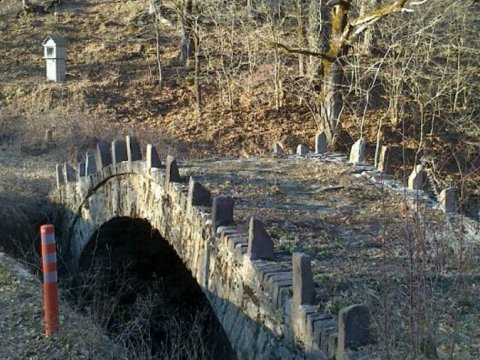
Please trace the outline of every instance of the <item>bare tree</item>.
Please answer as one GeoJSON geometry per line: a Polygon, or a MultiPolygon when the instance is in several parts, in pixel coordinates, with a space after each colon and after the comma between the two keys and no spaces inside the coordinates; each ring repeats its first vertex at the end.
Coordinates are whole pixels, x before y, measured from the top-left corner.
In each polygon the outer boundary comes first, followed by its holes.
{"type": "Polygon", "coordinates": [[[156,2],[151,2],[150,10],[153,10],[154,20],[153,24],[154,26],[156,43],[156,57],[158,72],[158,84],[161,91],[163,88],[163,82],[162,67],[160,55],[160,21],[161,15],[160,11],[161,7],[161,1],[157,0],[156,2]]]}
{"type": "Polygon", "coordinates": [[[403,11],[411,11],[405,7],[409,5],[421,5],[429,0],[416,1],[408,0],[397,0],[390,4],[379,8],[350,20],[349,16],[352,11],[353,0],[330,0],[324,5],[327,15],[327,22],[322,25],[322,37],[327,39],[326,44],[326,49],[319,51],[315,51],[311,49],[292,48],[282,44],[274,44],[291,52],[318,57],[322,60],[323,83],[319,106],[322,120],[322,127],[325,132],[330,143],[334,144],[341,127],[341,114],[344,106],[343,95],[345,59],[354,43],[363,32],[383,18],[391,14],[403,11]]]}
{"type": "Polygon", "coordinates": [[[183,0],[183,3],[180,9],[181,13],[182,39],[181,44],[181,48],[179,58],[180,63],[186,66],[188,66],[190,60],[193,54],[194,41],[193,36],[193,10],[193,0],[183,0]]]}

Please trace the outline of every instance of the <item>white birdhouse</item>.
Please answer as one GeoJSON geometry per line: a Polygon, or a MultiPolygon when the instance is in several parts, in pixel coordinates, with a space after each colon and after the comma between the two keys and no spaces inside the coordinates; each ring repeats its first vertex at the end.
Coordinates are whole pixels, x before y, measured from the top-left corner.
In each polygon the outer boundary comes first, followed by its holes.
{"type": "Polygon", "coordinates": [[[60,36],[49,36],[45,38],[42,44],[44,47],[44,57],[46,60],[46,74],[47,80],[55,81],[56,82],[65,81],[66,77],[65,72],[65,67],[67,48],[67,42],[65,38],[60,36]]]}

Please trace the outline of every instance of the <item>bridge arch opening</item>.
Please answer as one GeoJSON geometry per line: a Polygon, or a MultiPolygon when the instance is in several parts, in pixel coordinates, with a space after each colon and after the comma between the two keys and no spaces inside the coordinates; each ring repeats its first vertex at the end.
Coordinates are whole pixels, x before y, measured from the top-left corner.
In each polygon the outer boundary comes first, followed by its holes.
{"type": "Polygon", "coordinates": [[[94,234],[83,251],[79,261],[79,269],[74,294],[76,304],[91,315],[131,352],[132,357],[139,352],[148,352],[152,359],[235,359],[234,353],[224,332],[206,298],[199,286],[173,248],[147,220],[119,217],[111,220],[101,226],[94,234]]]}

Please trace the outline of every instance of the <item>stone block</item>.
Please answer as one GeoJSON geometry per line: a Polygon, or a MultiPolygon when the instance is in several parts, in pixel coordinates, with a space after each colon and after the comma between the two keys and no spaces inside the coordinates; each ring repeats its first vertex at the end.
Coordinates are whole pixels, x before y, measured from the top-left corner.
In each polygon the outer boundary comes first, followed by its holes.
{"type": "Polygon", "coordinates": [[[79,162],[78,167],[78,173],[79,179],[83,177],[85,177],[86,171],[86,163],[84,162],[79,162]]]}
{"type": "Polygon", "coordinates": [[[295,253],[292,255],[293,275],[293,306],[296,308],[302,305],[313,305],[315,297],[313,277],[310,258],[308,255],[301,253],[295,253]]]}
{"type": "Polygon", "coordinates": [[[274,283],[278,281],[282,281],[287,280],[289,281],[291,286],[293,283],[293,277],[291,272],[272,272],[274,273],[269,273],[265,274],[264,279],[264,280],[269,288],[273,289],[274,283]]]}
{"type": "Polygon", "coordinates": [[[57,188],[59,188],[65,183],[65,179],[63,170],[63,166],[60,164],[56,164],[56,180],[57,188]]]}
{"type": "Polygon", "coordinates": [[[226,240],[228,236],[233,234],[234,235],[239,233],[238,230],[238,228],[233,226],[218,226],[216,230],[216,234],[221,240],[222,241],[226,241],[226,240]]]}
{"type": "Polygon", "coordinates": [[[263,223],[258,219],[254,217],[251,217],[249,225],[249,229],[248,246],[247,254],[251,260],[265,259],[269,259],[274,258],[273,242],[271,238],[265,229],[263,223]]]}
{"type": "Polygon", "coordinates": [[[336,352],[337,359],[344,359],[348,348],[354,349],[360,346],[366,345],[370,342],[369,326],[370,316],[368,307],[365,305],[352,305],[340,310],[338,320],[338,335],[337,354],[336,352]]]}
{"type": "Polygon", "coordinates": [[[332,358],[328,355],[331,351],[330,346],[330,336],[333,334],[337,335],[336,328],[335,326],[329,326],[331,327],[327,327],[323,328],[320,334],[320,339],[321,337],[320,344],[321,350],[330,358],[332,358]]]}
{"type": "Polygon", "coordinates": [[[325,343],[325,352],[327,345],[325,339],[328,338],[328,331],[336,331],[337,328],[336,319],[334,319],[332,315],[328,314],[320,314],[316,313],[311,315],[312,319],[311,324],[307,323],[307,331],[312,334],[314,339],[319,342],[321,346],[325,343]],[[322,343],[322,334],[327,334],[325,338],[322,343]],[[313,333],[312,330],[310,326],[314,327],[313,328],[313,333]]]}
{"type": "Polygon", "coordinates": [[[241,260],[244,254],[246,254],[248,250],[248,244],[238,243],[235,245],[234,254],[235,258],[237,262],[242,262],[242,260],[241,260]]]}
{"type": "Polygon", "coordinates": [[[147,169],[156,168],[161,168],[162,164],[155,146],[151,144],[147,144],[146,149],[146,163],[147,169]]]}
{"type": "Polygon", "coordinates": [[[44,138],[45,142],[47,145],[51,143],[53,140],[53,134],[52,130],[48,129],[45,132],[45,136],[44,138]]]}
{"type": "Polygon", "coordinates": [[[276,283],[279,282],[286,282],[290,284],[290,287],[293,283],[293,279],[292,274],[291,272],[276,272],[274,273],[266,274],[266,275],[262,284],[261,283],[262,287],[270,290],[273,292],[276,283]]]}
{"type": "Polygon", "coordinates": [[[298,155],[306,155],[308,154],[308,150],[306,146],[302,144],[300,144],[297,146],[296,153],[298,155]]]}
{"type": "Polygon", "coordinates": [[[257,270],[258,274],[257,277],[259,278],[260,282],[268,282],[268,279],[271,274],[288,271],[282,266],[284,265],[271,261],[273,262],[268,262],[258,263],[254,266],[257,270]]]}
{"type": "Polygon", "coordinates": [[[128,161],[132,162],[135,161],[142,160],[142,155],[139,141],[136,137],[131,135],[127,135],[126,137],[127,155],[128,161]]]}
{"type": "Polygon", "coordinates": [[[191,176],[189,180],[188,193],[187,202],[188,206],[211,206],[212,204],[211,195],[210,191],[205,188],[201,183],[197,181],[191,176]]]}
{"type": "Polygon", "coordinates": [[[257,277],[260,282],[268,282],[268,279],[271,274],[283,272],[284,273],[293,271],[292,269],[285,266],[285,264],[274,262],[276,261],[262,261],[264,262],[254,264],[254,267],[257,273],[257,277]]]}
{"type": "Polygon", "coordinates": [[[326,314],[321,314],[317,312],[310,314],[307,316],[306,327],[306,333],[309,334],[309,339],[313,343],[317,343],[319,346],[321,342],[321,331],[320,333],[317,329],[316,331],[317,323],[324,321],[324,320],[323,316],[326,314]]]}
{"type": "Polygon", "coordinates": [[[351,349],[347,349],[345,353],[344,358],[341,360],[362,360],[366,359],[366,355],[359,351],[351,349]]]}
{"type": "Polygon", "coordinates": [[[445,189],[444,189],[440,192],[438,202],[439,200],[439,206],[441,210],[445,213],[455,213],[457,209],[456,196],[456,189],[452,187],[449,188],[445,189]]]}
{"type": "Polygon", "coordinates": [[[423,186],[424,180],[424,175],[423,166],[421,165],[417,165],[412,172],[408,179],[408,188],[412,190],[421,190],[423,186]]]}
{"type": "Polygon", "coordinates": [[[273,145],[273,153],[276,155],[284,155],[284,151],[281,145],[279,144],[281,143],[275,142],[273,145]]]}
{"type": "Polygon", "coordinates": [[[234,224],[233,215],[234,202],[232,198],[228,196],[218,196],[213,200],[212,211],[212,224],[215,231],[218,226],[228,226],[234,224]]]}
{"type": "Polygon", "coordinates": [[[292,288],[292,280],[281,280],[283,281],[279,281],[274,284],[274,290],[273,294],[272,301],[274,308],[279,309],[283,309],[283,308],[285,301],[284,302],[285,297],[289,294],[292,288]]]}
{"type": "Polygon", "coordinates": [[[92,152],[87,152],[86,155],[85,167],[86,169],[86,176],[90,175],[95,173],[97,168],[96,163],[95,154],[92,152]]]}
{"type": "Polygon", "coordinates": [[[325,132],[322,131],[317,133],[315,139],[315,153],[318,154],[322,154],[326,153],[327,149],[327,140],[325,132]]]}
{"type": "Polygon", "coordinates": [[[144,174],[145,172],[145,162],[143,161],[136,161],[132,162],[128,162],[128,164],[130,167],[130,171],[139,174],[144,174]]]}
{"type": "Polygon", "coordinates": [[[128,160],[127,149],[126,142],[123,140],[114,140],[112,143],[111,148],[112,162],[114,165],[128,160]]]}
{"type": "Polygon", "coordinates": [[[165,173],[163,170],[156,168],[152,168],[151,173],[152,181],[157,184],[163,184],[165,181],[165,173]]]}
{"type": "Polygon", "coordinates": [[[75,169],[70,165],[71,164],[66,163],[64,165],[64,173],[66,182],[73,182],[77,181],[77,177],[75,169]]]}
{"type": "Polygon", "coordinates": [[[107,142],[103,141],[99,141],[97,144],[97,149],[95,163],[96,161],[96,167],[97,171],[100,171],[105,167],[111,164],[112,162],[110,146],[107,142]]]}
{"type": "Polygon", "coordinates": [[[349,162],[355,164],[359,163],[363,163],[365,160],[365,142],[364,138],[361,138],[355,142],[351,149],[350,155],[349,162]]]}
{"type": "Polygon", "coordinates": [[[176,160],[172,155],[168,155],[166,161],[166,182],[167,184],[171,182],[178,182],[182,181],[182,179],[179,173],[179,171],[176,160]]]}
{"type": "Polygon", "coordinates": [[[238,233],[234,233],[236,234],[231,234],[226,237],[226,240],[228,248],[231,252],[234,252],[235,248],[236,248],[237,244],[248,244],[248,238],[246,234],[238,233]]]}
{"type": "Polygon", "coordinates": [[[389,146],[382,146],[380,150],[380,152],[376,168],[377,168],[377,170],[383,173],[387,174],[391,172],[391,170],[389,162],[389,154],[391,147],[389,146]]]}
{"type": "Polygon", "coordinates": [[[180,194],[180,203],[179,201],[181,211],[183,212],[187,210],[188,197],[188,193],[182,192],[180,194]]]}
{"type": "Polygon", "coordinates": [[[338,334],[336,331],[330,333],[327,340],[328,342],[327,347],[328,349],[327,354],[328,358],[335,358],[337,348],[338,338],[338,334]]]}

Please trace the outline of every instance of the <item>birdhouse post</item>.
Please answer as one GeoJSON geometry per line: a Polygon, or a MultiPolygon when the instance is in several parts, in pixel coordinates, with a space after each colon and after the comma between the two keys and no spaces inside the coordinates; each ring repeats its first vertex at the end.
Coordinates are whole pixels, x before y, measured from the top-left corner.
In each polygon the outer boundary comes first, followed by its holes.
{"type": "Polygon", "coordinates": [[[47,79],[52,81],[59,82],[65,81],[66,77],[65,72],[65,67],[67,48],[67,42],[65,38],[60,36],[49,36],[45,38],[42,44],[44,47],[44,57],[46,60],[46,75],[47,79]]]}

